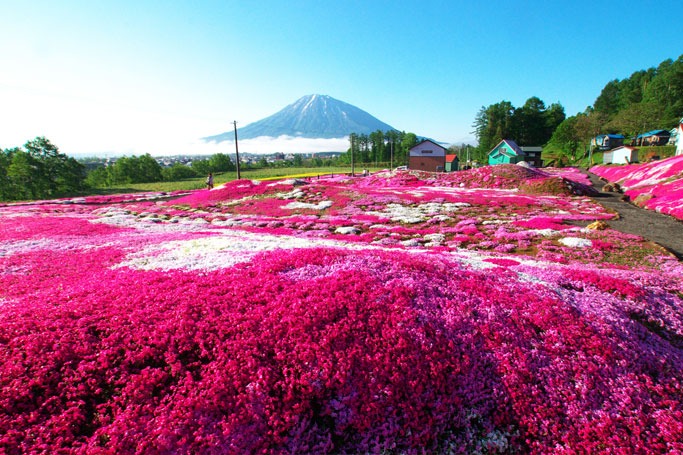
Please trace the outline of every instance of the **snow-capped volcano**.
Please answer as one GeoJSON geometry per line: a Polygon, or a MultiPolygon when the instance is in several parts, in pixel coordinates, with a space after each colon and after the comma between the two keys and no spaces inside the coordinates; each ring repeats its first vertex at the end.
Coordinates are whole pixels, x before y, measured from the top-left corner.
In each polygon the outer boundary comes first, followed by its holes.
{"type": "MultiPolygon", "coordinates": [[[[378,130],[387,131],[395,129],[359,108],[326,95],[313,95],[303,97],[274,114],[261,120],[252,123],[238,129],[239,139],[253,139],[259,137],[276,137],[285,136],[307,138],[343,138],[352,133],[367,134],[378,130]]],[[[218,135],[202,138],[208,142],[218,142],[235,140],[232,130],[218,135]]]]}

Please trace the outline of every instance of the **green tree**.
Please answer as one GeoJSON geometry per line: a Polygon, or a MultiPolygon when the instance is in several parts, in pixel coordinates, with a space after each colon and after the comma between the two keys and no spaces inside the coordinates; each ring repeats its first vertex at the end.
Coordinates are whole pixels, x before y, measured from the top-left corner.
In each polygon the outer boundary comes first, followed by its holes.
{"type": "Polygon", "coordinates": [[[403,133],[400,142],[399,155],[396,164],[408,164],[409,150],[419,143],[416,134],[409,132],[407,133],[403,133]]]}
{"type": "Polygon", "coordinates": [[[145,154],[141,156],[133,159],[134,167],[134,183],[139,183],[158,182],[163,180],[161,165],[149,154],[145,154]]]}
{"type": "Polygon", "coordinates": [[[167,168],[162,169],[162,175],[165,181],[177,181],[185,179],[194,178],[198,177],[198,174],[192,169],[190,167],[180,163],[176,163],[172,166],[167,168]]]}
{"type": "Polygon", "coordinates": [[[84,189],[86,171],[83,165],[73,158],[59,152],[57,147],[44,137],[38,137],[24,144],[25,151],[37,161],[37,171],[39,175],[34,176],[33,180],[39,190],[37,197],[53,197],[67,195],[84,189]]]}
{"type": "Polygon", "coordinates": [[[11,149],[0,151],[0,200],[10,200],[12,195],[11,188],[10,189],[11,182],[7,174],[9,166],[11,163],[13,150],[11,149]]]}
{"type": "Polygon", "coordinates": [[[521,108],[514,109],[513,116],[513,130],[510,138],[514,140],[518,145],[525,146],[537,145],[546,143],[549,137],[545,138],[546,124],[545,115],[546,107],[544,102],[539,98],[534,96],[528,99],[521,108]]]}
{"type": "Polygon", "coordinates": [[[581,143],[581,138],[576,128],[577,122],[577,117],[573,116],[566,119],[556,128],[551,138],[545,146],[543,150],[543,159],[545,163],[560,166],[566,163],[573,162],[575,159],[581,143]]]}
{"type": "Polygon", "coordinates": [[[610,116],[616,114],[619,109],[619,81],[615,79],[607,83],[594,103],[594,109],[605,114],[610,116]]]}
{"type": "Polygon", "coordinates": [[[11,160],[7,169],[7,176],[9,183],[9,189],[11,193],[10,200],[24,200],[42,198],[46,193],[45,182],[41,174],[42,170],[41,162],[30,154],[22,150],[17,150],[11,155],[11,160]]]}
{"type": "Polygon", "coordinates": [[[645,132],[656,128],[660,126],[663,113],[662,105],[652,102],[640,102],[642,103],[633,104],[626,108],[618,112],[609,125],[627,135],[634,137],[645,132]]]}
{"type": "Polygon", "coordinates": [[[257,165],[258,165],[259,168],[265,168],[269,167],[269,163],[265,156],[262,156],[259,160],[257,165]]]}
{"type": "Polygon", "coordinates": [[[293,157],[293,166],[295,167],[299,167],[303,166],[303,158],[301,154],[297,153],[295,153],[293,157]]]}
{"type": "Polygon", "coordinates": [[[85,182],[87,186],[92,188],[112,186],[111,176],[108,167],[101,166],[93,169],[88,172],[86,178],[85,182]]]}
{"type": "Polygon", "coordinates": [[[594,103],[594,110],[607,116],[608,120],[613,121],[612,125],[620,127],[624,126],[632,130],[643,132],[642,128],[643,120],[652,125],[652,129],[657,128],[668,129],[673,127],[683,114],[683,55],[674,60],[668,59],[660,63],[658,67],[634,72],[631,76],[623,80],[611,80],[604,88],[594,103]],[[634,125],[640,123],[640,127],[634,125]]]}
{"type": "Polygon", "coordinates": [[[208,163],[212,172],[216,173],[221,172],[236,171],[236,167],[228,154],[218,153],[213,155],[209,158],[208,163]]]}
{"type": "Polygon", "coordinates": [[[199,175],[208,175],[208,173],[212,171],[211,165],[208,159],[197,159],[192,161],[191,168],[199,175]]]}
{"type": "Polygon", "coordinates": [[[480,154],[488,152],[503,139],[513,139],[515,131],[515,121],[513,120],[515,112],[514,106],[508,101],[503,101],[480,109],[473,124],[474,130],[478,143],[477,151],[480,154]]]}
{"type": "Polygon", "coordinates": [[[385,138],[384,134],[381,130],[377,130],[369,135],[369,140],[371,148],[371,152],[372,160],[376,165],[380,162],[384,161],[388,161],[385,151],[385,138]]]}

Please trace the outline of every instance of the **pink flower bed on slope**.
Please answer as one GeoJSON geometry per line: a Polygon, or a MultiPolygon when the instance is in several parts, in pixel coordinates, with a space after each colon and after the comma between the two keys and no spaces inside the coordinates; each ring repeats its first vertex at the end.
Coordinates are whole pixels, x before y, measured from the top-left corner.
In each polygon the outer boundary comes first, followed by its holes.
{"type": "MultiPolygon", "coordinates": [[[[173,205],[140,202],[106,207],[36,205],[0,209],[0,450],[9,453],[371,453],[384,452],[593,453],[607,450],[628,453],[655,453],[683,451],[683,329],[681,264],[634,238],[610,230],[598,233],[574,229],[564,221],[591,208],[589,200],[543,196],[536,208],[526,199],[518,206],[503,192],[504,204],[479,205],[474,195],[466,205],[447,205],[467,197],[466,192],[416,187],[406,196],[402,191],[330,182],[307,186],[301,200],[332,200],[334,205],[322,210],[305,209],[270,218],[292,226],[257,226],[263,214],[254,207],[240,225],[232,199],[212,200],[186,212],[173,205]],[[371,234],[341,235],[305,223],[330,223],[325,213],[343,224],[381,212],[389,234],[465,236],[474,249],[424,242],[415,246],[378,242],[371,234]],[[502,246],[514,240],[536,245],[517,255],[487,250],[484,243],[502,246]],[[560,244],[565,236],[593,243],[591,251],[560,244]],[[392,213],[425,218],[417,223],[387,219],[392,213]],[[628,265],[634,250],[640,250],[636,265],[628,265]],[[322,236],[307,240],[307,233],[319,231],[322,236]],[[235,263],[234,256],[248,253],[245,260],[235,263]],[[607,256],[619,264],[602,263],[607,256]]],[[[256,189],[252,201],[270,197],[256,189]]]]}
{"type": "Polygon", "coordinates": [[[679,219],[683,219],[683,155],[669,158],[649,163],[620,166],[594,166],[590,171],[612,182],[620,183],[625,192],[634,202],[640,195],[647,196],[642,202],[637,201],[643,207],[673,216],[679,219]]]}

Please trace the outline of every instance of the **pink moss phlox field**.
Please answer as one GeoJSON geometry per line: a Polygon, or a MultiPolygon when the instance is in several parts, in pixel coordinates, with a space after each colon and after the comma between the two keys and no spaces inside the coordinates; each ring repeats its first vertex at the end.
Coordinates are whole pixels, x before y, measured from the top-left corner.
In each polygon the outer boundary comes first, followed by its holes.
{"type": "Polygon", "coordinates": [[[440,176],[388,172],[363,178],[338,177],[311,181],[236,182],[170,199],[121,198],[111,203],[89,201],[0,207],[0,452],[97,454],[226,453],[680,453],[683,447],[683,265],[643,239],[612,230],[594,231],[581,227],[590,221],[612,217],[587,197],[555,189],[567,187],[565,182],[517,166],[470,173],[443,184],[440,176]],[[518,188],[529,179],[542,182],[550,178],[549,193],[527,194],[518,188]],[[482,184],[485,180],[493,185],[476,190],[460,183],[482,184]]]}
{"type": "Polygon", "coordinates": [[[612,166],[602,165],[592,167],[590,171],[611,182],[619,183],[631,200],[642,207],[659,212],[664,213],[683,220],[683,155],[669,158],[648,163],[619,166],[612,166]]]}

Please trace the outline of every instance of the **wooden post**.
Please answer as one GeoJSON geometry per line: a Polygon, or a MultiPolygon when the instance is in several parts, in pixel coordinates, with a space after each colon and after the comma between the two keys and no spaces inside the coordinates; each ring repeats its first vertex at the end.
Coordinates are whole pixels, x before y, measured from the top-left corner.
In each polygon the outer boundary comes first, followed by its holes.
{"type": "Polygon", "coordinates": [[[237,130],[236,126],[237,122],[233,120],[234,132],[235,143],[236,159],[236,165],[237,179],[239,180],[241,179],[240,168],[240,162],[238,148],[237,130]]]}

